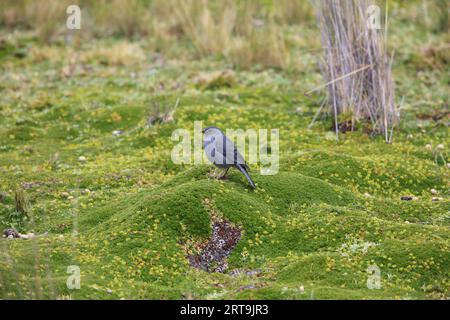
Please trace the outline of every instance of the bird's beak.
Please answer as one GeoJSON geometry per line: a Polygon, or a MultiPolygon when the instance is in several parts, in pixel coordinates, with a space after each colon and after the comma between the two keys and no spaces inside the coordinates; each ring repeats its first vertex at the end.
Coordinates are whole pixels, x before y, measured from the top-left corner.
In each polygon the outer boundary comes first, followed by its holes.
{"type": "Polygon", "coordinates": [[[202,132],[204,134],[206,130],[207,129],[203,129],[202,132]]]}

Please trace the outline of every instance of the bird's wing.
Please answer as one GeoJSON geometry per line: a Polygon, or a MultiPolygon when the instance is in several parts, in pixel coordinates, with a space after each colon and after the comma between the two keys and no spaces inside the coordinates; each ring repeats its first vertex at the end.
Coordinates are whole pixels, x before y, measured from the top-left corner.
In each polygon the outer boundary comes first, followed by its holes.
{"type": "Polygon", "coordinates": [[[237,149],[233,142],[227,137],[223,134],[221,132],[219,137],[219,133],[215,139],[216,145],[216,153],[219,153],[222,157],[223,161],[225,161],[225,164],[230,165],[240,164],[245,165],[245,161],[243,157],[237,149]]]}
{"type": "Polygon", "coordinates": [[[212,162],[218,165],[227,165],[227,164],[231,165],[230,161],[227,157],[229,150],[229,144],[230,143],[226,142],[226,137],[220,132],[218,131],[213,135],[214,141],[211,145],[210,149],[206,151],[211,155],[212,162]]]}
{"type": "Polygon", "coordinates": [[[206,155],[209,161],[215,164],[221,164],[226,162],[223,156],[222,152],[218,151],[220,150],[217,146],[217,141],[216,137],[212,136],[207,139],[205,139],[204,143],[204,147],[206,155]]]}

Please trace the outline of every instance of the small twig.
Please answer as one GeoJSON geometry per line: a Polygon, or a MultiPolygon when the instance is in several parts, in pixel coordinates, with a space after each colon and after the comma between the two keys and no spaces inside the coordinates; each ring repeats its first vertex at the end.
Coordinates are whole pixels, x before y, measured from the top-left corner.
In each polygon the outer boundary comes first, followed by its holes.
{"type": "Polygon", "coordinates": [[[373,66],[370,64],[353,71],[347,74],[332,80],[327,83],[326,83],[308,91],[303,94],[307,96],[314,92],[319,90],[327,86],[345,78],[361,71],[363,71],[373,66]]]}
{"type": "Polygon", "coordinates": [[[315,115],[311,122],[308,126],[308,129],[310,129],[313,125],[315,122],[317,118],[321,112],[326,103],[326,98],[324,98],[321,104],[321,105],[315,115]]]}
{"type": "Polygon", "coordinates": [[[180,98],[178,97],[175,104],[172,112],[174,113],[176,110],[179,104],[180,100],[180,98]]]}

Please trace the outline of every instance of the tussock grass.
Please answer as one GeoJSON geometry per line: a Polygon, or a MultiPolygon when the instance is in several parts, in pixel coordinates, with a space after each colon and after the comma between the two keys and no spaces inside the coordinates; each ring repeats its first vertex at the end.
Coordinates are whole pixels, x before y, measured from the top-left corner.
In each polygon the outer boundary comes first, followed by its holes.
{"type": "Polygon", "coordinates": [[[130,66],[144,63],[146,59],[146,55],[144,51],[140,45],[136,43],[132,43],[124,41],[120,41],[113,44],[109,47],[103,46],[96,47],[81,54],[80,59],[81,62],[94,63],[100,63],[105,65],[116,66],[130,66]]]}
{"type": "Polygon", "coordinates": [[[145,36],[149,34],[151,21],[158,17],[153,15],[149,8],[149,2],[138,0],[128,0],[130,1],[114,0],[110,1],[106,0],[98,1],[84,1],[81,6],[86,9],[88,21],[88,31],[95,36],[114,35],[124,36],[131,39],[145,36]]]}
{"type": "Polygon", "coordinates": [[[214,7],[207,1],[182,1],[179,6],[174,6],[176,15],[184,32],[194,45],[198,53],[202,56],[210,54],[220,54],[237,67],[248,69],[257,64],[266,67],[273,67],[284,68],[288,66],[291,58],[283,35],[280,23],[275,21],[277,16],[282,21],[293,21],[296,14],[288,15],[288,10],[284,11],[279,9],[287,7],[279,5],[265,11],[253,3],[242,3],[231,1],[226,1],[222,3],[214,3],[214,7]]]}
{"type": "Polygon", "coordinates": [[[324,61],[322,65],[322,73],[327,83],[329,105],[335,119],[335,129],[337,134],[339,130],[339,114],[351,114],[352,128],[356,121],[367,120],[372,124],[372,131],[382,134],[387,142],[392,142],[392,131],[399,121],[399,114],[395,104],[394,84],[391,71],[392,65],[392,58],[387,52],[387,23],[384,27],[384,33],[376,29],[370,29],[368,22],[367,8],[375,2],[366,0],[360,1],[344,1],[324,0],[316,3],[317,15],[322,37],[322,43],[324,50],[324,61]]]}

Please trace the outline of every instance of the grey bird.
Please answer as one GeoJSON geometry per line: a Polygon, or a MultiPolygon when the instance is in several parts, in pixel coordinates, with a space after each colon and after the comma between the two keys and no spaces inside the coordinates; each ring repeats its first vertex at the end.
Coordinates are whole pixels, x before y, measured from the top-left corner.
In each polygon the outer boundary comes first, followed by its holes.
{"type": "Polygon", "coordinates": [[[225,178],[228,171],[231,167],[235,167],[241,171],[244,175],[252,187],[256,189],[256,187],[248,172],[249,168],[244,159],[235,146],[232,141],[227,138],[220,129],[214,126],[209,126],[202,131],[204,134],[204,149],[208,159],[216,166],[220,168],[225,169],[223,174],[218,178],[221,179],[225,178]]]}

